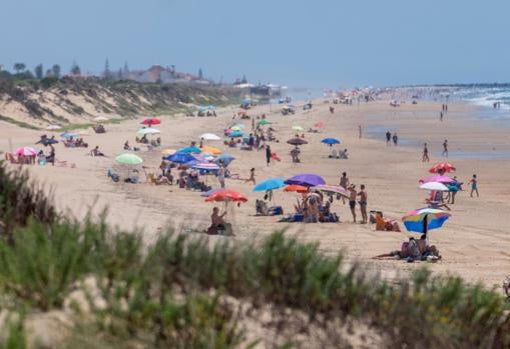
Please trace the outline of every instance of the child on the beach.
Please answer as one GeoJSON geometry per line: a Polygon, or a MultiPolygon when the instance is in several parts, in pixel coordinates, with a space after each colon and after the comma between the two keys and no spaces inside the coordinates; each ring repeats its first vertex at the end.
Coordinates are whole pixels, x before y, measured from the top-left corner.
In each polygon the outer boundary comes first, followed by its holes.
{"type": "Polygon", "coordinates": [[[476,193],[477,197],[479,197],[479,195],[477,183],[477,175],[475,174],[474,173],[472,179],[467,183],[470,184],[471,184],[471,190],[470,197],[473,197],[473,193],[477,192],[476,193]]]}

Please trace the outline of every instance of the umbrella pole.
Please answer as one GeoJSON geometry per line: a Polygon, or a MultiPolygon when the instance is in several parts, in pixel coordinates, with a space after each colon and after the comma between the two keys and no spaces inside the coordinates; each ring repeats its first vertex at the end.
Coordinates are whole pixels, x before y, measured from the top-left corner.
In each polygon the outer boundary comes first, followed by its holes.
{"type": "Polygon", "coordinates": [[[423,222],[423,234],[427,234],[428,230],[428,215],[425,215],[423,222]]]}

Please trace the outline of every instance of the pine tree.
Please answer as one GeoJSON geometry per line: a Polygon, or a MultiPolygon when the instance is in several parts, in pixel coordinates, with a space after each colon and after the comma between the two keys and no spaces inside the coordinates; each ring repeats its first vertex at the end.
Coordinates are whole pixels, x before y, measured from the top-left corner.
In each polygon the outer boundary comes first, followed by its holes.
{"type": "Polygon", "coordinates": [[[60,79],[61,69],[60,65],[56,64],[54,66],[53,64],[52,71],[52,75],[58,79],[59,77],[60,79]]]}
{"type": "Polygon", "coordinates": [[[81,75],[81,70],[76,61],[73,61],[73,64],[70,71],[71,74],[74,75],[78,76],[81,75]]]}
{"type": "Polygon", "coordinates": [[[38,79],[42,79],[43,78],[43,74],[44,70],[43,71],[43,66],[44,65],[40,64],[36,66],[34,70],[36,78],[38,79]]]}
{"type": "Polygon", "coordinates": [[[15,63],[13,67],[17,74],[18,72],[18,74],[25,70],[26,66],[24,63],[15,63]]]}
{"type": "Polygon", "coordinates": [[[201,80],[203,80],[203,73],[202,68],[199,68],[198,73],[198,78],[201,80]]]}
{"type": "Polygon", "coordinates": [[[129,76],[129,69],[127,61],[126,61],[124,65],[123,72],[123,77],[126,78],[129,76]]]}
{"type": "Polygon", "coordinates": [[[105,62],[105,68],[103,73],[103,77],[106,79],[112,78],[111,77],[112,75],[109,66],[109,62],[108,57],[105,62]]]}
{"type": "Polygon", "coordinates": [[[247,82],[247,80],[246,75],[243,75],[241,82],[242,84],[246,84],[247,82]]]}

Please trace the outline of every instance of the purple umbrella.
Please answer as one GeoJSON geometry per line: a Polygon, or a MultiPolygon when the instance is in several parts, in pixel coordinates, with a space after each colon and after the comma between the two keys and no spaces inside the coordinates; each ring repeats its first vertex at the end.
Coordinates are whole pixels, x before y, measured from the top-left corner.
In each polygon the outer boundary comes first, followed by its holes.
{"type": "Polygon", "coordinates": [[[315,174],[300,174],[286,180],[284,183],[288,185],[299,185],[308,187],[313,186],[321,185],[325,184],[325,183],[324,179],[320,176],[315,174]]]}

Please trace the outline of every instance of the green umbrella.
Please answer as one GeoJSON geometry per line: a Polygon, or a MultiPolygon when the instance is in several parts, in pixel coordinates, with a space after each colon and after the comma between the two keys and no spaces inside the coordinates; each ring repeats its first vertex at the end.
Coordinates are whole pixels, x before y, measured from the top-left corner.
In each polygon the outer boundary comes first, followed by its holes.
{"type": "Polygon", "coordinates": [[[122,154],[116,157],[116,161],[121,164],[132,165],[138,165],[144,162],[143,161],[139,156],[129,153],[124,153],[126,154],[122,154]]]}
{"type": "Polygon", "coordinates": [[[258,124],[263,126],[266,125],[270,124],[272,123],[266,120],[267,119],[263,119],[261,120],[260,120],[258,124]]]}

